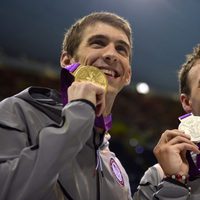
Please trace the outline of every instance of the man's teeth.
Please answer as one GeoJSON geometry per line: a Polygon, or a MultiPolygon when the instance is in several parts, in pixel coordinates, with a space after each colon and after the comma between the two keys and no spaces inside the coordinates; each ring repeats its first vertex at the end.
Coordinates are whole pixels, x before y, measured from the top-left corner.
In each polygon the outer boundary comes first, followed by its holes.
{"type": "Polygon", "coordinates": [[[115,72],[107,69],[102,69],[101,71],[105,74],[109,76],[115,77],[115,72]]]}

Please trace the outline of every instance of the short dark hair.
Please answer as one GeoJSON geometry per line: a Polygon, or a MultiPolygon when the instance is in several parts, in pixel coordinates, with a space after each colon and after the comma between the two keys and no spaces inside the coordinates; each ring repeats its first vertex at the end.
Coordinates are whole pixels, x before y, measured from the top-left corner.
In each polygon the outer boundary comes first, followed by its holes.
{"type": "MultiPolygon", "coordinates": [[[[74,55],[80,44],[82,39],[83,31],[87,26],[95,24],[97,22],[102,22],[110,25],[118,29],[121,29],[127,36],[130,43],[132,50],[132,30],[128,21],[121,17],[113,13],[107,12],[102,12],[94,12],[76,21],[68,30],[65,34],[62,46],[62,50],[67,52],[70,56],[74,56],[74,55]]],[[[130,61],[131,61],[132,54],[131,50],[130,61]]]]}
{"type": "Polygon", "coordinates": [[[196,61],[200,59],[200,44],[198,44],[193,48],[193,52],[190,54],[186,55],[186,60],[184,64],[183,63],[178,73],[179,83],[179,89],[180,93],[184,93],[188,95],[190,95],[191,90],[188,81],[188,74],[192,67],[195,65],[196,61]]]}

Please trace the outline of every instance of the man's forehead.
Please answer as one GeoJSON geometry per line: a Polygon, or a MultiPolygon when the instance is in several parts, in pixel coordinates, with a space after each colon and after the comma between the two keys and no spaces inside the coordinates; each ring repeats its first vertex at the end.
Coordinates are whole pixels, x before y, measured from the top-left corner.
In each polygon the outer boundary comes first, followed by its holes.
{"type": "Polygon", "coordinates": [[[124,30],[120,28],[110,24],[102,22],[95,22],[95,23],[88,25],[85,29],[82,36],[91,37],[95,35],[115,36],[119,37],[120,40],[122,40],[126,41],[129,45],[130,43],[129,39],[124,30]]]}
{"type": "Polygon", "coordinates": [[[195,65],[199,65],[200,63],[200,58],[196,60],[194,64],[195,65]]]}
{"type": "Polygon", "coordinates": [[[188,73],[188,80],[191,82],[196,81],[194,80],[200,79],[199,73],[200,71],[200,59],[198,59],[193,65],[188,73]]]}

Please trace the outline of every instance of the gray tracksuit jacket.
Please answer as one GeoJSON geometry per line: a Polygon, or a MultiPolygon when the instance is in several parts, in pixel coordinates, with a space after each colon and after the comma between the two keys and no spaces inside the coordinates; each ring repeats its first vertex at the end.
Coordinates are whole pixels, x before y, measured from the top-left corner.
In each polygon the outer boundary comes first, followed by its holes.
{"type": "Polygon", "coordinates": [[[140,182],[140,184],[137,191],[134,195],[133,199],[136,200],[200,200],[200,177],[195,177],[197,178],[192,181],[188,181],[187,185],[182,184],[177,181],[170,180],[166,180],[161,177],[157,167],[155,166],[150,167],[145,173],[140,182]]]}
{"type": "Polygon", "coordinates": [[[31,87],[12,97],[3,100],[0,104],[0,200],[79,200],[132,200],[131,196],[128,176],[114,153],[109,150],[109,144],[107,136],[97,134],[93,127],[95,118],[95,113],[91,105],[81,101],[78,101],[67,104],[64,108],[60,102],[60,96],[54,89],[31,87]]]}

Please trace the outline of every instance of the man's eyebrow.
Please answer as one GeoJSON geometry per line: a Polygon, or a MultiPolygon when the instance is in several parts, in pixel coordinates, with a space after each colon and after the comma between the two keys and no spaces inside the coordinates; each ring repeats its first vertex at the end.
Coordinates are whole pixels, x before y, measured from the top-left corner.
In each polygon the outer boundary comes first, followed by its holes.
{"type": "MultiPolygon", "coordinates": [[[[99,35],[94,35],[89,38],[88,40],[89,44],[92,40],[97,39],[108,39],[108,37],[104,35],[98,34],[99,35]]],[[[118,40],[117,43],[123,45],[127,47],[125,48],[131,49],[130,45],[126,42],[123,40],[118,40]]]]}
{"type": "Polygon", "coordinates": [[[91,36],[88,40],[88,44],[89,43],[94,40],[97,39],[105,39],[103,40],[108,39],[105,35],[97,34],[99,35],[95,35],[91,36]]]}

